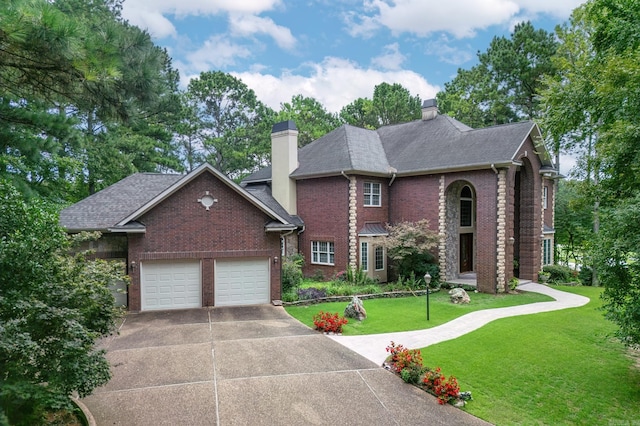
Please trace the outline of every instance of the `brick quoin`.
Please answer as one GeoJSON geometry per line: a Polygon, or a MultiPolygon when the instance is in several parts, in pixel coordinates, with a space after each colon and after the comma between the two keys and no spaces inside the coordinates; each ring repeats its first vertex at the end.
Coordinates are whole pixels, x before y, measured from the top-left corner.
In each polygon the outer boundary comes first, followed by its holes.
{"type": "MultiPolygon", "coordinates": [[[[273,259],[280,255],[280,237],[278,233],[265,233],[265,224],[273,220],[212,174],[205,171],[144,215],[138,220],[146,226],[146,234],[130,234],[128,238],[128,263],[135,261],[137,265],[149,260],[197,259],[201,261],[202,291],[203,306],[215,306],[214,293],[214,260],[228,258],[270,258],[270,274],[271,300],[280,299],[280,263],[274,264],[273,259]],[[197,200],[204,195],[206,190],[218,201],[207,211],[197,200]]],[[[140,291],[140,268],[131,271],[131,283],[129,291],[129,309],[133,311],[141,310],[140,291]]]]}

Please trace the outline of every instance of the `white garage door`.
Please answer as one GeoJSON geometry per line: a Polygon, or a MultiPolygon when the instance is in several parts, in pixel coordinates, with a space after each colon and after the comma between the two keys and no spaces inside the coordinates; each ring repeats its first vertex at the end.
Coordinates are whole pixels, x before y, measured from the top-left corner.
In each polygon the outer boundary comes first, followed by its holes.
{"type": "Polygon", "coordinates": [[[193,308],[202,306],[201,299],[200,261],[191,261],[169,261],[157,262],[153,261],[142,262],[141,269],[142,310],[156,310],[193,308]]]}
{"type": "Polygon", "coordinates": [[[215,265],[215,306],[247,305],[269,303],[270,299],[270,284],[269,259],[247,259],[237,260],[216,260],[215,265]]]}

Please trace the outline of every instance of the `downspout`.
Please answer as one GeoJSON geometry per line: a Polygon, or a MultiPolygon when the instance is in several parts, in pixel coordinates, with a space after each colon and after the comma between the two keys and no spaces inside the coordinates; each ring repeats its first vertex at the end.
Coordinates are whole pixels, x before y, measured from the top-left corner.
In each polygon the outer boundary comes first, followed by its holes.
{"type": "Polygon", "coordinates": [[[494,163],[491,164],[491,168],[497,176],[498,172],[497,168],[496,168],[494,163]]]}
{"type": "Polygon", "coordinates": [[[388,185],[390,187],[393,183],[397,175],[398,174],[394,172],[392,175],[392,177],[388,185]]]}
{"type": "Polygon", "coordinates": [[[343,176],[348,180],[350,180],[350,177],[343,171],[341,171],[341,175],[343,176]]]}

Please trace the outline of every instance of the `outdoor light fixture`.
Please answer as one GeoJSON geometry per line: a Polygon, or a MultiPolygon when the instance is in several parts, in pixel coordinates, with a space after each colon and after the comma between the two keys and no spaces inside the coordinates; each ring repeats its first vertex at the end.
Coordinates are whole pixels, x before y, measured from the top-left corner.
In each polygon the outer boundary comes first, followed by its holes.
{"type": "Polygon", "coordinates": [[[131,261],[130,266],[131,266],[131,270],[134,271],[136,267],[136,263],[135,261],[131,261]]]}
{"type": "Polygon", "coordinates": [[[278,262],[278,258],[279,257],[275,256],[273,262],[274,260],[274,264],[277,264],[278,262]]]}
{"type": "Polygon", "coordinates": [[[430,319],[429,295],[430,291],[429,286],[432,278],[430,274],[428,272],[424,275],[424,279],[426,284],[426,297],[427,317],[427,321],[431,320],[430,319]]]}

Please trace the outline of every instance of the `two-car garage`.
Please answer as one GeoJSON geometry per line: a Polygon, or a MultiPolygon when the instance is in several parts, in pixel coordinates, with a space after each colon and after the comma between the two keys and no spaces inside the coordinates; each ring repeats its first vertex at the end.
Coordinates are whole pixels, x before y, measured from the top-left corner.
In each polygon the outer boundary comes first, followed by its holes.
{"type": "MultiPolygon", "coordinates": [[[[141,261],[141,310],[149,310],[182,309],[202,307],[202,269],[200,260],[187,260],[153,261],[141,261]]],[[[269,303],[270,299],[270,263],[268,258],[234,259],[216,259],[214,263],[214,306],[226,306],[245,305],[269,303]]]]}

